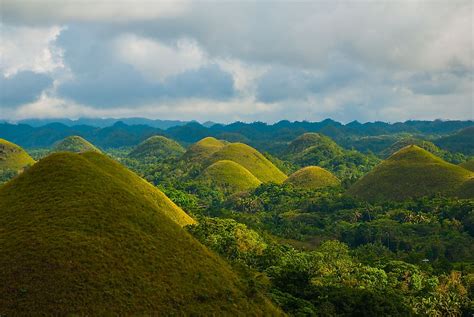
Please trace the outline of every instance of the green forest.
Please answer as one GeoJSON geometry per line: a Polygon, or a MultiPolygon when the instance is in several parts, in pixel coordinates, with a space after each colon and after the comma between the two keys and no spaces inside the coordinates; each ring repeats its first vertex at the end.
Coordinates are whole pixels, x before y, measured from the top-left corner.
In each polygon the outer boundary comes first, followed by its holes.
{"type": "MultiPolygon", "coordinates": [[[[5,140],[0,144],[1,166],[0,208],[4,221],[0,223],[0,237],[15,233],[13,224],[24,225],[34,223],[52,213],[59,218],[65,205],[83,216],[90,214],[74,197],[88,197],[87,205],[97,212],[122,210],[121,205],[133,209],[133,217],[124,212],[122,221],[132,221],[127,227],[117,224],[118,238],[111,233],[109,239],[137,239],[126,230],[145,230],[122,270],[141,269],[146,277],[150,268],[142,265],[137,252],[159,256],[183,252],[178,245],[166,246],[166,252],[145,249],[144,240],[159,244],[164,238],[153,234],[154,226],[164,226],[144,214],[155,209],[162,217],[173,220],[168,233],[196,252],[195,259],[210,271],[202,273],[184,263],[179,264],[191,276],[203,276],[202,297],[190,299],[191,285],[170,278],[169,283],[182,283],[173,291],[182,292],[183,300],[157,307],[157,311],[224,314],[238,313],[229,304],[239,305],[253,315],[328,316],[470,316],[474,310],[474,176],[471,153],[455,147],[442,148],[429,141],[433,137],[390,134],[391,143],[375,152],[380,143],[376,138],[359,137],[352,147],[319,132],[305,132],[290,140],[267,141],[264,147],[253,147],[241,141],[208,136],[193,143],[178,141],[162,135],[147,137],[135,146],[99,147],[78,136],[71,136],[45,147],[23,148],[5,140]],[[216,301],[218,294],[209,291],[220,283],[229,286],[227,303],[216,301]],[[12,220],[18,208],[46,214],[12,220]],[[56,189],[55,198],[50,191],[42,194],[37,182],[56,189]],[[30,191],[31,205],[26,204],[25,191],[30,191]],[[95,191],[99,196],[88,196],[83,191],[95,191]],[[207,276],[213,270],[220,281],[207,276]],[[205,256],[198,248],[205,245],[205,256]],[[65,192],[60,184],[72,189],[65,192]]],[[[16,269],[24,283],[12,282],[0,302],[0,314],[28,310],[35,300],[48,302],[44,314],[53,311],[94,314],[108,311],[101,308],[85,310],[75,306],[71,310],[35,292],[30,299],[29,274],[16,269]]],[[[69,225],[76,233],[98,230],[106,224],[96,212],[92,214],[98,219],[89,228],[86,221],[74,214],[58,222],[51,220],[51,226],[69,225]]],[[[142,302],[124,298],[120,289],[115,289],[114,301],[119,300],[116,312],[149,312],[142,302]],[[130,310],[119,310],[124,302],[130,310]]],[[[102,263],[97,249],[111,246],[90,240],[90,245],[80,244],[79,267],[84,264],[88,271],[101,270],[85,263],[88,252],[102,263]]],[[[0,262],[4,266],[18,265],[19,257],[35,262],[32,251],[13,257],[14,245],[6,244],[7,251],[0,262]]],[[[140,297],[152,296],[153,289],[164,291],[163,284],[148,283],[140,275],[139,289],[140,297]]],[[[121,277],[113,276],[117,288],[124,282],[121,277]]],[[[84,295],[78,291],[86,304],[94,292],[84,295]]],[[[67,289],[55,296],[70,296],[67,289]]],[[[162,274],[171,268],[159,266],[162,274]]],[[[22,243],[24,236],[17,236],[17,243],[22,243]]],[[[42,240],[39,246],[51,250],[42,240]]],[[[57,258],[66,255],[52,251],[57,258]]],[[[108,221],[117,221],[108,214],[108,221]]]]}

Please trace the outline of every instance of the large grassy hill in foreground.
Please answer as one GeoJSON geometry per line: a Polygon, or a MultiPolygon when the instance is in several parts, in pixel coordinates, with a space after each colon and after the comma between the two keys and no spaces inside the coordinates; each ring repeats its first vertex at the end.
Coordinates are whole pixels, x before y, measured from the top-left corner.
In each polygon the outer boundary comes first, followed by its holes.
{"type": "Polygon", "coordinates": [[[262,182],[270,182],[281,183],[288,177],[272,163],[259,152],[255,149],[243,143],[232,143],[226,145],[214,153],[210,158],[208,163],[209,165],[218,161],[225,160],[233,161],[244,167],[262,182]]]}
{"type": "MultiPolygon", "coordinates": [[[[146,193],[151,189],[146,183],[117,163],[100,154],[89,152],[84,154],[61,153],[53,154],[37,163],[26,172],[0,188],[0,311],[0,315],[21,315],[34,313],[40,315],[235,315],[275,315],[279,312],[263,297],[248,288],[226,263],[190,236],[175,220],[185,216],[170,217],[171,213],[184,213],[162,194],[146,193]]],[[[183,223],[194,222],[190,218],[183,223]]]]}
{"type": "Polygon", "coordinates": [[[173,140],[167,138],[163,136],[152,136],[141,143],[137,146],[130,152],[129,157],[137,159],[151,158],[160,159],[165,159],[170,157],[174,157],[181,156],[186,151],[180,144],[173,140]]]}
{"type": "Polygon", "coordinates": [[[34,164],[35,162],[31,156],[19,146],[8,141],[0,138],[0,170],[17,170],[21,169],[26,166],[34,164]]]}
{"type": "Polygon", "coordinates": [[[222,160],[214,163],[205,169],[200,176],[201,180],[208,182],[229,193],[244,191],[258,187],[262,182],[245,168],[239,164],[228,160],[222,160]]]}
{"type": "Polygon", "coordinates": [[[340,180],[328,171],[320,167],[314,166],[308,166],[297,171],[288,177],[284,182],[291,184],[296,187],[310,189],[315,189],[323,187],[332,186],[336,186],[340,184],[340,180]]]}
{"type": "Polygon", "coordinates": [[[461,167],[446,162],[425,150],[415,145],[410,145],[400,150],[384,161],[363,177],[350,188],[348,193],[366,200],[372,201],[379,200],[403,200],[412,197],[418,197],[438,193],[457,196],[461,186],[473,177],[473,173],[461,167]]]}
{"type": "Polygon", "coordinates": [[[102,152],[98,148],[83,138],[79,136],[69,136],[55,144],[53,150],[55,152],[66,152],[81,153],[90,151],[95,152],[102,152]]]}

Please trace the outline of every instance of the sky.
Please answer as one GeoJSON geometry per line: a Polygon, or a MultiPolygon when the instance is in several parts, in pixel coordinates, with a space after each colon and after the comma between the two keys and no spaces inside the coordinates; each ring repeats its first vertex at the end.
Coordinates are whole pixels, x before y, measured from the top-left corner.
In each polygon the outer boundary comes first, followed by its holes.
{"type": "Polygon", "coordinates": [[[474,2],[453,0],[411,1],[406,0],[352,1],[213,1],[73,0],[0,0],[0,119],[105,117],[110,118],[137,117],[224,122],[298,120],[319,121],[328,117],[342,122],[359,121],[379,121],[394,122],[412,119],[430,120],[437,119],[474,120],[474,86],[473,82],[474,54],[474,2]]]}

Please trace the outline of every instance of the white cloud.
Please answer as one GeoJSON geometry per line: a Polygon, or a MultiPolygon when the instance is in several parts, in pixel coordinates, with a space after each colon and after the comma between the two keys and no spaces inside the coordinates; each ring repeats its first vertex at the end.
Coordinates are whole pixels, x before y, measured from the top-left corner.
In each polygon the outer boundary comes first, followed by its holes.
{"type": "Polygon", "coordinates": [[[62,28],[58,26],[36,28],[19,26],[8,26],[0,23],[1,40],[0,43],[0,70],[6,78],[22,71],[32,71],[38,73],[50,73],[60,68],[64,67],[62,59],[63,50],[55,45],[55,42],[61,32],[62,28]]]}
{"type": "Polygon", "coordinates": [[[268,66],[252,64],[245,63],[238,60],[226,59],[216,59],[215,62],[225,71],[229,73],[233,76],[234,84],[234,88],[238,91],[245,95],[253,95],[255,92],[256,81],[268,70],[268,66]]]}
{"type": "Polygon", "coordinates": [[[116,39],[114,44],[117,56],[120,61],[131,65],[134,67],[149,79],[157,81],[162,81],[167,77],[179,74],[186,71],[199,68],[207,62],[207,58],[195,41],[184,39],[180,39],[175,41],[174,45],[166,45],[160,42],[141,37],[131,34],[125,34],[120,36],[116,39]]]}
{"type": "MultiPolygon", "coordinates": [[[[2,5],[2,20],[12,25],[2,27],[0,71],[9,76],[24,70],[52,74],[59,95],[65,74],[56,70],[71,67],[70,79],[84,79],[93,86],[76,95],[78,87],[72,86],[71,101],[65,101],[52,90],[35,103],[11,110],[9,116],[138,116],[225,121],[240,120],[276,121],[280,119],[316,120],[328,117],[344,121],[427,119],[438,118],[473,119],[473,4],[471,0],[440,1],[385,1],[247,2],[219,2],[97,1],[20,1],[0,0],[2,5]],[[126,78],[140,86],[142,77],[158,85],[170,77],[197,70],[214,63],[233,76],[234,89],[239,93],[224,101],[196,99],[196,94],[189,94],[187,99],[181,89],[169,100],[155,98],[160,92],[143,102],[135,102],[144,91],[128,84],[126,78]],[[269,99],[260,98],[258,88],[266,80],[269,99]],[[121,98],[129,105],[113,109],[115,103],[114,96],[121,98]],[[50,23],[68,25],[73,32],[61,32],[61,28],[50,23]],[[100,97],[111,103],[106,107],[100,97]],[[101,102],[92,102],[94,96],[101,102]],[[34,29],[31,25],[44,25],[34,29]]],[[[202,72],[197,81],[209,81],[210,72],[202,72]]],[[[191,90],[197,86],[185,87],[178,81],[179,88],[191,90]]],[[[222,90],[229,85],[214,85],[222,90]]]]}

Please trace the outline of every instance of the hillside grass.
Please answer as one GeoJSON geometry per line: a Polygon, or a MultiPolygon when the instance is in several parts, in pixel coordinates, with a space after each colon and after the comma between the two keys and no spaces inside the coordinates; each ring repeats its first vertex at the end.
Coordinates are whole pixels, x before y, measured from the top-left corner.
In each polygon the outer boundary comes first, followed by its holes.
{"type": "Polygon", "coordinates": [[[320,167],[316,166],[309,166],[301,169],[292,174],[286,179],[284,183],[292,184],[294,186],[299,188],[314,189],[331,186],[335,186],[340,185],[340,180],[328,171],[320,167]]]}
{"type": "Polygon", "coordinates": [[[153,136],[143,141],[143,142],[138,145],[130,152],[128,156],[132,158],[139,159],[149,158],[150,157],[158,159],[165,159],[171,157],[175,157],[180,156],[186,152],[185,148],[175,141],[170,139],[163,136],[153,136]]]}
{"type": "Polygon", "coordinates": [[[223,160],[229,160],[239,164],[245,168],[262,182],[270,182],[281,183],[288,177],[272,163],[259,152],[255,149],[243,143],[232,143],[226,145],[212,155],[208,161],[208,165],[223,160]]]}
{"type": "Polygon", "coordinates": [[[451,164],[446,162],[427,151],[415,145],[411,145],[400,150],[377,166],[370,172],[359,180],[348,190],[348,194],[356,196],[369,201],[386,200],[402,200],[413,197],[417,197],[439,193],[443,194],[456,196],[461,185],[466,181],[473,177],[473,173],[456,165],[451,164]]]}
{"type": "Polygon", "coordinates": [[[456,194],[459,198],[472,199],[474,198],[474,176],[473,176],[462,184],[456,192],[456,194]]]}
{"type": "Polygon", "coordinates": [[[201,162],[206,159],[207,159],[226,145],[226,142],[217,139],[213,137],[206,137],[197,142],[189,147],[185,154],[183,156],[184,159],[188,161],[201,162]]]}
{"type": "Polygon", "coordinates": [[[257,292],[253,291],[235,275],[226,263],[199,243],[169,217],[164,208],[175,209],[165,200],[160,203],[151,199],[156,194],[142,195],[149,187],[135,178],[125,169],[102,155],[90,152],[82,155],[69,153],[53,154],[37,163],[26,172],[0,188],[0,298],[0,315],[7,315],[161,315],[278,315],[279,311],[257,292]]]}
{"type": "Polygon", "coordinates": [[[407,146],[411,145],[415,145],[439,157],[442,155],[442,150],[433,143],[429,141],[424,140],[412,137],[406,137],[396,141],[387,148],[380,152],[380,155],[385,158],[389,157],[401,149],[407,146]]]}
{"type": "Polygon", "coordinates": [[[199,177],[203,181],[212,184],[227,193],[232,193],[250,190],[258,187],[262,182],[245,168],[239,164],[229,160],[222,160],[214,163],[205,169],[199,177]]]}
{"type": "Polygon", "coordinates": [[[316,148],[320,151],[332,156],[339,155],[343,153],[343,149],[336,143],[330,138],[319,133],[305,133],[294,140],[290,143],[285,151],[287,155],[295,154],[302,155],[304,151],[309,152],[311,151],[310,147],[314,149],[316,148]]]}
{"type": "Polygon", "coordinates": [[[468,170],[474,172],[474,159],[471,159],[471,160],[464,162],[458,165],[461,166],[463,168],[468,170]]]}
{"type": "Polygon", "coordinates": [[[10,170],[17,171],[27,166],[32,165],[35,163],[34,159],[24,150],[19,146],[6,140],[0,138],[0,170],[10,170]]]}
{"type": "Polygon", "coordinates": [[[55,144],[53,150],[55,152],[64,152],[81,153],[90,151],[95,152],[102,153],[99,149],[91,143],[83,138],[79,136],[69,136],[55,144]]]}

